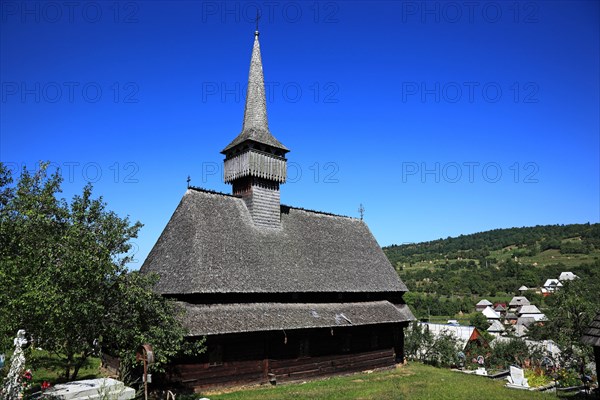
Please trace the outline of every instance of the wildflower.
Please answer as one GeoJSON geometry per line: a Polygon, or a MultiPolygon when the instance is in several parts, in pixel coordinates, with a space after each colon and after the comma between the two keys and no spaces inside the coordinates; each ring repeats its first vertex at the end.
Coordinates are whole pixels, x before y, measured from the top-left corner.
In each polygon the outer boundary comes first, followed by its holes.
{"type": "Polygon", "coordinates": [[[51,387],[51,386],[50,382],[46,381],[43,381],[42,385],[41,383],[41,388],[42,390],[46,390],[51,387]]]}

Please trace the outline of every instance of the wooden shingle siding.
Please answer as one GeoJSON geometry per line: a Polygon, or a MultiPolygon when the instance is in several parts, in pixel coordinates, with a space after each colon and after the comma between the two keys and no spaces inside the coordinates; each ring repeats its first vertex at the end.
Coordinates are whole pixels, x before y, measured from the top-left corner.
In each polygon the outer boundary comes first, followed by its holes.
{"type": "Polygon", "coordinates": [[[183,319],[184,325],[192,336],[213,335],[217,334],[282,330],[289,330],[307,328],[340,328],[405,322],[410,319],[412,315],[407,305],[395,305],[387,301],[372,301],[368,302],[342,303],[248,303],[196,305],[182,302],[177,303],[186,311],[183,319]]]}
{"type": "Polygon", "coordinates": [[[225,160],[224,165],[224,178],[225,182],[232,182],[237,179],[249,176],[253,176],[274,181],[280,183],[285,183],[287,170],[285,159],[255,151],[250,150],[225,160]]]}
{"type": "Polygon", "coordinates": [[[582,338],[582,342],[596,347],[600,347],[600,314],[599,312],[585,330],[582,338]]]}
{"type": "Polygon", "coordinates": [[[260,227],[280,228],[280,193],[278,188],[274,189],[257,184],[253,184],[248,193],[241,198],[243,198],[255,224],[260,227]]]}

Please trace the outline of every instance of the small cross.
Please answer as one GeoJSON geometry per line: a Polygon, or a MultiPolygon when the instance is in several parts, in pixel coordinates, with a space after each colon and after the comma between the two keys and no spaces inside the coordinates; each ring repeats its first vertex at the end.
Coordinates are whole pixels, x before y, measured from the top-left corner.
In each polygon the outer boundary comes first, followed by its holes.
{"type": "Polygon", "coordinates": [[[190,176],[188,174],[187,181],[187,186],[188,190],[190,188],[190,184],[191,180],[190,176]]]}
{"type": "Polygon", "coordinates": [[[259,30],[259,25],[260,15],[258,7],[257,6],[256,19],[255,18],[256,26],[256,32],[260,31],[259,30]]]}

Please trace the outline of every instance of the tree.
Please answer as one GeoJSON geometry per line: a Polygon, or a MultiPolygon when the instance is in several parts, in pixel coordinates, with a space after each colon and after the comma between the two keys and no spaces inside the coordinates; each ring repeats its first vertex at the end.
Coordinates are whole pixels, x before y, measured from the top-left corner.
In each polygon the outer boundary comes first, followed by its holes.
{"type": "Polygon", "coordinates": [[[183,341],[186,331],[177,318],[184,312],[174,302],[165,300],[162,296],[155,294],[151,289],[158,280],[158,276],[154,274],[143,274],[136,271],[120,275],[116,282],[106,294],[105,304],[107,317],[103,322],[105,335],[102,339],[102,350],[120,358],[120,373],[122,377],[128,376],[135,365],[136,348],[132,347],[132,343],[142,344],[147,343],[152,344],[155,350],[155,362],[152,367],[154,371],[164,372],[164,367],[170,359],[180,354],[191,355],[202,353],[205,349],[205,339],[190,341],[183,341]]]}
{"type": "Polygon", "coordinates": [[[68,202],[60,197],[62,179],[58,171],[51,175],[47,175],[47,164],[42,164],[38,172],[30,174],[25,168],[14,188],[8,170],[0,163],[0,335],[4,349],[17,329],[25,329],[37,345],[61,358],[64,379],[75,379],[80,368],[91,355],[98,354],[103,345],[112,345],[123,356],[132,354],[138,346],[147,341],[154,345],[157,358],[162,363],[182,348],[185,331],[177,320],[174,305],[150,290],[155,278],[127,272],[126,264],[132,259],[127,253],[142,224],[138,222],[131,224],[128,218],[122,218],[107,209],[102,197],[92,198],[92,185],[86,185],[81,193],[68,202]]]}
{"type": "Polygon", "coordinates": [[[434,342],[433,334],[421,324],[416,321],[414,321],[409,328],[405,330],[405,336],[404,349],[406,357],[413,360],[423,360],[433,346],[434,342]]]}
{"type": "Polygon", "coordinates": [[[405,353],[407,358],[424,362],[432,365],[449,367],[458,364],[458,354],[460,349],[455,336],[451,333],[447,332],[443,332],[436,336],[431,333],[426,325],[422,325],[417,322],[413,322],[409,329],[406,330],[405,337],[405,353]]]}
{"type": "Polygon", "coordinates": [[[487,330],[488,329],[490,325],[486,317],[480,312],[476,312],[470,319],[469,321],[471,326],[472,326],[476,327],[479,331],[483,332],[487,330]]]}
{"type": "Polygon", "coordinates": [[[546,300],[548,306],[546,312],[548,320],[544,325],[532,331],[532,336],[538,339],[551,339],[555,341],[561,350],[561,357],[564,364],[578,365],[591,357],[591,347],[581,344],[581,338],[584,330],[589,324],[600,308],[598,301],[598,293],[600,289],[600,273],[598,272],[588,278],[564,282],[564,286],[546,300]]]}
{"type": "Polygon", "coordinates": [[[534,364],[539,364],[543,357],[543,350],[538,346],[534,346],[530,347],[522,340],[514,338],[507,341],[499,341],[494,343],[489,363],[494,368],[505,369],[512,365],[524,366],[527,360],[528,360],[534,364]]]}

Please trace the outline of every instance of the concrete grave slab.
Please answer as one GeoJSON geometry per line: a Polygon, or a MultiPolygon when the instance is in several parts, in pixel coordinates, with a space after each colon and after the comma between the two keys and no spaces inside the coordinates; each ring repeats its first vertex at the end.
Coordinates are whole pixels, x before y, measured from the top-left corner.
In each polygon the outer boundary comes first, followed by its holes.
{"type": "Polygon", "coordinates": [[[44,393],[43,397],[48,397],[52,396],[57,397],[63,400],[98,400],[102,399],[117,400],[129,400],[135,398],[135,389],[125,386],[123,382],[110,378],[102,378],[98,379],[80,380],[56,385],[44,393]]]}

